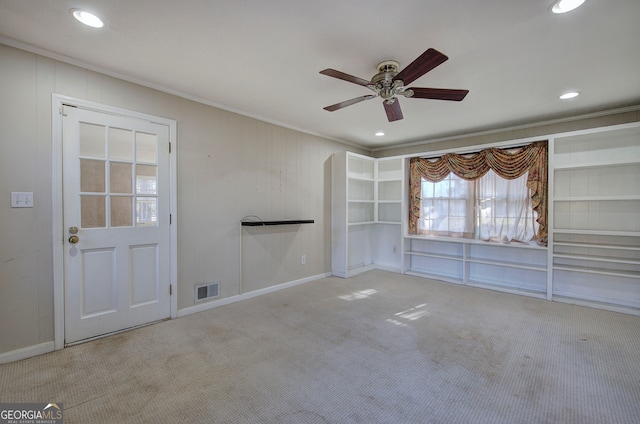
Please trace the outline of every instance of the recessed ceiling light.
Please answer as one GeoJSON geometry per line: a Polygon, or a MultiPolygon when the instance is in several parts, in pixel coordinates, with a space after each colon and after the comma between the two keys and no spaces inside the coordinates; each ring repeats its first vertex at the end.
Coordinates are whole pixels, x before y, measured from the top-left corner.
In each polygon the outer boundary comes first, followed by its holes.
{"type": "Polygon", "coordinates": [[[378,137],[381,137],[385,135],[385,133],[381,131],[379,131],[374,134],[374,135],[378,137]]]}
{"type": "Polygon", "coordinates": [[[566,13],[573,10],[577,8],[583,4],[585,0],[556,0],[551,7],[551,11],[556,14],[561,14],[566,13]]]}
{"type": "Polygon", "coordinates": [[[104,26],[103,22],[100,18],[93,14],[89,12],[78,9],[71,9],[70,12],[77,20],[86,25],[95,28],[100,28],[104,26]]]}
{"type": "Polygon", "coordinates": [[[571,99],[576,97],[581,93],[577,92],[567,92],[558,97],[563,100],[571,99]]]}

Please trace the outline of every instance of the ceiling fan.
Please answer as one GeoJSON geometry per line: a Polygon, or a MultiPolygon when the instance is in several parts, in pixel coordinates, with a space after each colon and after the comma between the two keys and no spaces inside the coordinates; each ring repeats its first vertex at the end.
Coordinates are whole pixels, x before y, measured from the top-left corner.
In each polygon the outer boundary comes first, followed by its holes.
{"type": "Polygon", "coordinates": [[[410,98],[462,101],[467,94],[469,90],[455,89],[425,88],[416,87],[406,88],[407,85],[446,61],[449,57],[434,49],[430,48],[401,71],[399,71],[399,62],[392,60],[384,61],[377,65],[378,73],[369,81],[332,69],[326,69],[319,72],[322,74],[367,87],[375,93],[344,101],[324,108],[326,110],[332,112],[351,105],[378,97],[383,98],[383,103],[389,122],[404,119],[397,96],[401,95],[410,98]]]}

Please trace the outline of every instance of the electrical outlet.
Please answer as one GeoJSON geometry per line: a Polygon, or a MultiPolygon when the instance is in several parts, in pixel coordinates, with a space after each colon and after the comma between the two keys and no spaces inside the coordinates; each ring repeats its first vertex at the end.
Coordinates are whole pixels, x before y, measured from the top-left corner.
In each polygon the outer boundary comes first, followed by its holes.
{"type": "Polygon", "coordinates": [[[306,265],[306,255],[301,255],[300,259],[300,263],[304,265],[305,263],[306,265]]]}
{"type": "Polygon", "coordinates": [[[34,207],[33,192],[11,192],[11,208],[30,208],[34,207]]]}

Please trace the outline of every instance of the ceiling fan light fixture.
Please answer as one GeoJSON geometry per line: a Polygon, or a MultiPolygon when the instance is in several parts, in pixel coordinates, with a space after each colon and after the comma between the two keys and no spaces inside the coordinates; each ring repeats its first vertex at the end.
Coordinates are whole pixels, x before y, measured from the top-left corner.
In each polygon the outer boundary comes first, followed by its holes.
{"type": "Polygon", "coordinates": [[[586,0],[556,0],[551,7],[551,12],[555,14],[561,14],[569,12],[581,6],[586,0]]]}
{"type": "Polygon", "coordinates": [[[560,99],[562,100],[566,100],[571,99],[576,97],[581,93],[573,91],[571,92],[567,92],[559,96],[560,99]]]}
{"type": "Polygon", "coordinates": [[[80,22],[88,26],[95,28],[102,28],[104,25],[103,21],[98,17],[92,13],[79,9],[71,9],[70,12],[73,16],[76,19],[80,22]]]}

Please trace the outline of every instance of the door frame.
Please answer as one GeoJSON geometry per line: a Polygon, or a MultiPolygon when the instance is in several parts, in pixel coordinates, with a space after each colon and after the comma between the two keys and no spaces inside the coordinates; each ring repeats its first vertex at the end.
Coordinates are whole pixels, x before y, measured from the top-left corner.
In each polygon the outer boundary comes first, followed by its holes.
{"type": "Polygon", "coordinates": [[[177,154],[177,124],[175,120],[156,116],[53,93],[52,98],[52,212],[53,250],[54,338],[55,351],[64,348],[65,344],[64,247],[64,238],[66,234],[63,227],[63,137],[62,114],[63,106],[67,105],[113,115],[139,119],[169,127],[169,141],[171,145],[169,160],[170,187],[169,208],[171,216],[170,235],[170,281],[172,292],[170,299],[170,318],[177,318],[177,173],[176,158],[177,154]]]}

